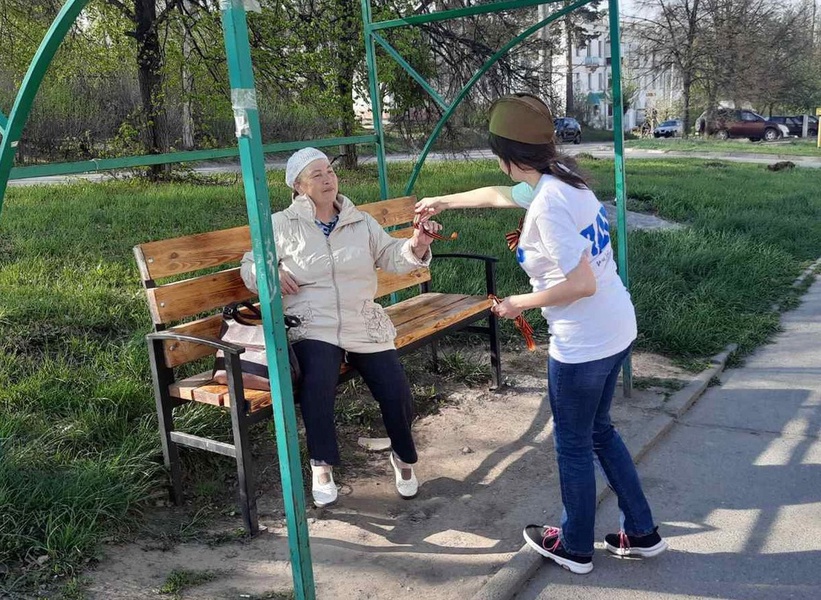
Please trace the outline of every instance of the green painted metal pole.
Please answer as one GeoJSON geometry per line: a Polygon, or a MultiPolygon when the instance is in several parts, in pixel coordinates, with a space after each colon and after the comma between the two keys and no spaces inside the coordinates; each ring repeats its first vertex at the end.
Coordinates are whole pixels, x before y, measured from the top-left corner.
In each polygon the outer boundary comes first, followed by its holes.
{"type": "MultiPolygon", "coordinates": [[[[59,175],[65,175],[140,167],[161,164],[185,163],[236,157],[240,154],[238,147],[220,149],[178,152],[154,155],[147,155],[107,159],[90,160],[70,163],[56,163],[26,167],[16,167],[11,169],[10,180],[59,175]]],[[[374,135],[359,136],[275,143],[262,145],[264,153],[287,152],[310,146],[318,148],[349,144],[374,144],[378,138],[374,135]]]]}
{"type": "MultiPolygon", "coordinates": [[[[623,102],[621,67],[620,33],[619,10],[619,0],[609,0],[609,17],[611,48],[611,96],[613,100],[613,120],[615,167],[615,183],[617,214],[618,248],[618,271],[625,286],[629,289],[628,250],[626,219],[626,201],[627,197],[624,155],[623,102]]],[[[625,396],[629,397],[632,393],[632,365],[630,357],[624,362],[623,373],[623,388],[625,396]]]]}
{"type": "Polygon", "coordinates": [[[427,92],[442,109],[447,109],[447,103],[431,85],[425,80],[423,76],[416,71],[386,40],[376,33],[372,33],[373,38],[412,78],[427,92]]]}
{"type": "Polygon", "coordinates": [[[569,13],[595,0],[576,0],[578,1],[554,13],[530,27],[507,43],[488,60],[474,75],[459,92],[451,105],[444,113],[435,127],[430,137],[423,148],[411,174],[404,193],[407,195],[411,194],[416,181],[427,156],[447,121],[470,90],[487,71],[512,48],[543,27],[569,13]]]}
{"type": "Polygon", "coordinates": [[[565,0],[511,0],[503,2],[489,2],[469,7],[394,19],[373,24],[373,30],[381,30],[410,25],[416,25],[482,14],[495,13],[507,10],[519,9],[537,5],[559,2],[565,0]]]}
{"type": "Polygon", "coordinates": [[[366,60],[369,76],[369,91],[371,98],[374,132],[378,138],[375,146],[381,198],[388,199],[388,185],[384,138],[384,130],[382,120],[382,105],[378,82],[378,76],[375,45],[372,27],[372,13],[370,0],[361,0],[363,27],[363,34],[365,46],[366,60]]]}
{"type": "Polygon", "coordinates": [[[2,214],[3,201],[19,140],[31,110],[32,104],[50,64],[66,35],[89,0],[67,0],[47,32],[34,57],[24,78],[4,128],[3,137],[0,143],[0,214],[2,214]]]}
{"type": "Polygon", "coordinates": [[[305,508],[305,500],[286,336],[278,275],[278,265],[270,211],[270,202],[266,176],[245,9],[243,0],[221,0],[222,22],[242,170],[264,327],[273,403],[273,411],[287,525],[295,599],[315,600],[315,591],[305,508]]]}

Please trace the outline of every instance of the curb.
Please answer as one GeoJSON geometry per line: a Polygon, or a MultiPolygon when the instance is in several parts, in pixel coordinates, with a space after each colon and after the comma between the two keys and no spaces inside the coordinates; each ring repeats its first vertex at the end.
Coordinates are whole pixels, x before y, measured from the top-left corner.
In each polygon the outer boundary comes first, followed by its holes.
{"type": "MultiPolygon", "coordinates": [[[[681,416],[689,410],[709,386],[711,380],[723,371],[729,358],[737,349],[737,344],[731,344],[710,360],[711,367],[702,372],[687,386],[673,395],[665,404],[662,414],[668,417],[663,425],[633,454],[634,462],[639,462],[647,453],[673,426],[681,416]]],[[[490,578],[472,598],[472,600],[510,600],[544,563],[544,558],[528,546],[524,544],[505,565],[490,578]]],[[[608,487],[604,487],[597,494],[597,506],[612,492],[608,487]]]]}
{"type": "MultiPolygon", "coordinates": [[[[794,281],[791,285],[792,288],[796,288],[802,285],[809,279],[813,277],[818,273],[821,272],[821,258],[818,258],[803,271],[794,281]]],[[[771,310],[778,313],[782,312],[780,303],[775,303],[771,305],[771,310]]]]}

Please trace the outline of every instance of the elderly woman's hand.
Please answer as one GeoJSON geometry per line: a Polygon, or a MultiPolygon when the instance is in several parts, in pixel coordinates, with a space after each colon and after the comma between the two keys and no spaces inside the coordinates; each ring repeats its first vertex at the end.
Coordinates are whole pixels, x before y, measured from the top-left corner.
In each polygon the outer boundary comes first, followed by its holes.
{"type": "Polygon", "coordinates": [[[299,285],[293,276],[281,267],[279,269],[279,277],[281,290],[283,295],[291,295],[299,293],[299,285]]]}
{"type": "Polygon", "coordinates": [[[419,223],[418,228],[414,229],[414,232],[412,240],[412,245],[417,256],[423,256],[435,238],[428,234],[428,232],[437,233],[442,230],[442,225],[434,221],[424,220],[419,223]]]}

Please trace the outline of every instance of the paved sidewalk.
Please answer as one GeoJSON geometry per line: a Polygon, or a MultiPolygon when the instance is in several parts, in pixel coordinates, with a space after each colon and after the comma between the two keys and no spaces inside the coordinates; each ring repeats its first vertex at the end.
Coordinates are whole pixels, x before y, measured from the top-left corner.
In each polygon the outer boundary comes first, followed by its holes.
{"type": "MultiPolygon", "coordinates": [[[[672,550],[654,559],[625,561],[612,558],[597,544],[594,572],[587,576],[573,575],[547,562],[515,598],[523,600],[545,599],[656,599],[726,598],[736,600],[821,598],[821,279],[811,287],[800,308],[783,316],[784,331],[773,344],[763,347],[740,368],[724,372],[720,386],[711,388],[639,467],[645,489],[672,550]]],[[[618,521],[616,501],[611,495],[599,508],[596,537],[600,540],[618,521]]]]}

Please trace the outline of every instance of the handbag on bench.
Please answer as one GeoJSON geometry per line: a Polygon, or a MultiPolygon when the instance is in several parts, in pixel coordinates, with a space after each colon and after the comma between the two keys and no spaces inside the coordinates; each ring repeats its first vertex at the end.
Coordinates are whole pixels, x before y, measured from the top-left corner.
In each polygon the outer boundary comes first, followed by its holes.
{"type": "MultiPolygon", "coordinates": [[[[245,351],[240,357],[240,365],[242,372],[243,385],[245,389],[270,391],[270,384],[261,311],[250,302],[241,302],[228,305],[223,310],[223,321],[219,337],[224,341],[243,346],[245,351]]],[[[212,379],[223,385],[227,385],[227,374],[225,368],[225,359],[223,351],[217,351],[212,379]]],[[[292,386],[296,389],[301,378],[301,372],[297,358],[289,340],[288,349],[292,386]]],[[[301,325],[299,318],[285,314],[284,321],[287,329],[301,325]]]]}

